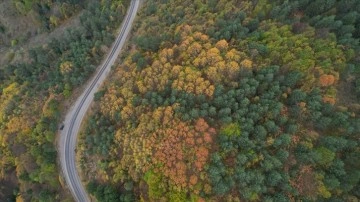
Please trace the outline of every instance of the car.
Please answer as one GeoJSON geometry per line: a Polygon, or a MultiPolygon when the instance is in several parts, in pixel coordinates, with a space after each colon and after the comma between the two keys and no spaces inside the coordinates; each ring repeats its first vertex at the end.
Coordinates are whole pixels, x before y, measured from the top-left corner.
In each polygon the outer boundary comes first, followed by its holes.
{"type": "Polygon", "coordinates": [[[64,126],[64,124],[61,124],[60,128],[59,129],[59,130],[63,130],[64,126]]]}

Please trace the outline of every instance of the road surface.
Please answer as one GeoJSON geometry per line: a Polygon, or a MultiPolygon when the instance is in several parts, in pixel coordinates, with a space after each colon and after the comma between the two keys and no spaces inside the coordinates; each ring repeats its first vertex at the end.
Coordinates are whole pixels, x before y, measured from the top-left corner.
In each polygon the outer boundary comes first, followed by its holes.
{"type": "Polygon", "coordinates": [[[68,187],[73,195],[76,201],[85,202],[90,201],[89,197],[84,188],[79,177],[75,161],[75,151],[77,140],[77,135],[79,131],[82,120],[91,103],[93,100],[94,94],[98,89],[98,88],[105,79],[121,50],[131,29],[131,26],[133,22],[140,4],[140,0],[132,0],[126,16],[122,24],[119,35],[116,39],[111,50],[107,56],[106,60],[102,64],[100,68],[85,89],[81,96],[77,100],[76,102],[66,115],[64,123],[64,127],[60,134],[61,135],[59,143],[59,154],[62,171],[68,187]]]}

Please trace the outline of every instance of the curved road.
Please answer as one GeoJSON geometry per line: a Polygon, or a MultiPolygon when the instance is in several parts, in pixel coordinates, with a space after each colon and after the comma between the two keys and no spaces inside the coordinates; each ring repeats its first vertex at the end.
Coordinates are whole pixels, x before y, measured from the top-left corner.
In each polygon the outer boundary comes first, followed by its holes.
{"type": "Polygon", "coordinates": [[[75,162],[75,150],[77,141],[77,137],[81,124],[82,120],[92,101],[95,93],[100,85],[105,79],[121,50],[131,29],[131,26],[134,20],[140,4],[140,0],[132,0],[119,34],[114,43],[111,50],[106,59],[102,64],[101,67],[86,88],[82,94],[77,100],[74,106],[69,111],[66,116],[64,123],[64,127],[60,135],[59,148],[60,162],[64,177],[68,186],[76,201],[85,202],[90,201],[89,197],[86,192],[80,180],[75,162]]]}

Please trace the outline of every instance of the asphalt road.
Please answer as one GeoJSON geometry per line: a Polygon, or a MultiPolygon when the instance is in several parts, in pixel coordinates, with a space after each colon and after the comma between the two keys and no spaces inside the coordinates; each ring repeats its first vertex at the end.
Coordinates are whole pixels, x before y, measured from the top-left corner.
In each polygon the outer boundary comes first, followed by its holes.
{"type": "Polygon", "coordinates": [[[75,200],[82,202],[91,201],[79,177],[75,160],[75,150],[77,142],[77,137],[83,118],[91,103],[93,101],[94,93],[97,92],[98,88],[106,78],[111,68],[119,54],[124,44],[131,29],[131,26],[134,20],[140,4],[140,0],[132,0],[126,16],[123,22],[118,36],[112,47],[112,48],[107,57],[98,70],[96,74],[89,83],[82,94],[77,100],[75,104],[68,112],[64,121],[64,127],[60,134],[59,149],[58,148],[62,171],[68,187],[73,195],[75,200]]]}

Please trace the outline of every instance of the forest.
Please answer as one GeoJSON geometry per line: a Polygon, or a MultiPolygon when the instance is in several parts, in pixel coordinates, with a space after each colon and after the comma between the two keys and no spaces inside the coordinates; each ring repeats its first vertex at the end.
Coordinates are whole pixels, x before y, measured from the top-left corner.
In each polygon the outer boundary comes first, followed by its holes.
{"type": "Polygon", "coordinates": [[[62,116],[67,109],[66,103],[74,95],[73,91],[84,83],[94,71],[114,39],[114,35],[125,14],[129,1],[112,1],[108,0],[92,2],[88,4],[83,1],[66,0],[62,1],[13,1],[21,12],[38,12],[39,16],[43,17],[44,29],[51,29],[49,22],[52,18],[47,13],[50,5],[57,3],[74,8],[84,8],[80,16],[80,25],[67,30],[60,38],[54,38],[48,43],[30,49],[22,61],[0,67],[0,201],[71,201],[70,194],[64,190],[64,181],[60,176],[60,168],[57,163],[56,136],[62,116]]]}
{"type": "Polygon", "coordinates": [[[360,123],[360,48],[360,2],[356,0],[286,0],[194,0],[146,0],[135,24],[128,50],[121,57],[122,61],[100,91],[95,95],[93,107],[82,132],[77,151],[80,156],[79,163],[87,183],[87,191],[99,201],[302,201],[356,201],[360,199],[360,149],[359,145],[360,123]]]}

